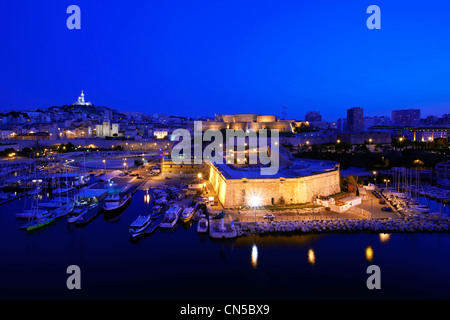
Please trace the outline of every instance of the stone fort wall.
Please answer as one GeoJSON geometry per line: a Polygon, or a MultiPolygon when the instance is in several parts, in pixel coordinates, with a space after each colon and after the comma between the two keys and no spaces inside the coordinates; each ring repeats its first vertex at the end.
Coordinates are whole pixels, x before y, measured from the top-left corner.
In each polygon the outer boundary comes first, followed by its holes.
{"type": "Polygon", "coordinates": [[[304,177],[291,178],[257,179],[226,179],[217,168],[211,165],[210,170],[209,180],[218,196],[219,200],[225,208],[231,208],[248,205],[248,199],[256,192],[261,200],[261,205],[265,206],[285,204],[298,204],[311,202],[313,196],[328,196],[340,192],[340,174],[338,170],[313,175],[304,177]]]}

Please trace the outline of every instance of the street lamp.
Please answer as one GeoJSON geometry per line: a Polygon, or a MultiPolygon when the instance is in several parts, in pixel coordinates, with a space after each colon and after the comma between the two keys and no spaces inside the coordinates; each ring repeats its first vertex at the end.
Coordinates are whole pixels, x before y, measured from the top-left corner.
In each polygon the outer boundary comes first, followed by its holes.
{"type": "Polygon", "coordinates": [[[390,180],[388,179],[384,179],[384,181],[386,184],[386,191],[387,189],[387,185],[389,181],[390,183],[390,180]]]}
{"type": "Polygon", "coordinates": [[[373,217],[373,201],[374,195],[371,191],[370,193],[371,203],[371,208],[370,217],[368,218],[372,219],[373,217]]]}
{"type": "Polygon", "coordinates": [[[260,206],[261,204],[261,200],[259,196],[257,196],[256,192],[250,197],[249,201],[249,205],[254,208],[254,213],[255,225],[257,224],[256,219],[256,208],[260,206]]]}
{"type": "Polygon", "coordinates": [[[104,165],[104,170],[106,173],[106,161],[104,158],[102,161],[104,165]]]}
{"type": "Polygon", "coordinates": [[[376,179],[377,175],[377,171],[373,171],[373,173],[375,176],[375,186],[377,182],[376,179]]]}

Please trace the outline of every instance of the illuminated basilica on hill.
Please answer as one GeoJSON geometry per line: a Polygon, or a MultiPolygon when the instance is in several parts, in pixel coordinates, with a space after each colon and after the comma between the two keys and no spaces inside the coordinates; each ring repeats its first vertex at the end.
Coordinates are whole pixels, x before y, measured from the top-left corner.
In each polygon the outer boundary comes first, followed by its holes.
{"type": "Polygon", "coordinates": [[[79,96],[77,101],[72,104],[75,105],[92,105],[92,103],[90,102],[85,102],[84,98],[84,94],[82,89],[81,95],[79,96]]]}

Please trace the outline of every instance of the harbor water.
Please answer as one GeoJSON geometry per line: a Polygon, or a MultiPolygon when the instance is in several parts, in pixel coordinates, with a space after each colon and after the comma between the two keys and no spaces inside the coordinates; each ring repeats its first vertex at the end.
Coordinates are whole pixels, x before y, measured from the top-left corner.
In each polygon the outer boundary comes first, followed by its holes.
{"type": "Polygon", "coordinates": [[[102,213],[86,226],[69,225],[65,216],[43,229],[30,233],[18,229],[27,221],[16,219],[15,213],[23,211],[25,197],[0,205],[0,294],[2,299],[229,299],[405,299],[450,298],[450,276],[450,233],[394,233],[390,234],[356,233],[276,234],[244,237],[226,240],[213,240],[207,235],[197,235],[197,221],[186,224],[178,223],[175,230],[160,229],[136,242],[130,242],[129,226],[139,214],[146,214],[152,207],[145,191],[140,190],[134,194],[130,204],[123,213],[113,219],[106,219],[102,213]],[[81,270],[81,290],[67,290],[67,267],[71,265],[78,265],[81,270]],[[366,285],[368,265],[378,265],[381,271],[381,290],[369,290],[366,285]]]}

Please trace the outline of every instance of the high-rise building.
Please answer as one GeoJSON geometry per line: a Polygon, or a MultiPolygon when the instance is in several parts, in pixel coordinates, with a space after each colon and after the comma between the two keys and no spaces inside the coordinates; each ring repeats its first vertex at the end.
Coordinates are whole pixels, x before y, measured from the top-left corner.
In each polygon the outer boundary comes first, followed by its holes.
{"type": "Polygon", "coordinates": [[[364,118],[363,115],[363,109],[359,107],[354,107],[350,109],[347,109],[347,126],[349,131],[363,131],[364,118]]]}
{"type": "Polygon", "coordinates": [[[420,124],[420,109],[406,109],[402,110],[393,110],[392,113],[392,124],[396,126],[419,126],[420,124]]]}
{"type": "Polygon", "coordinates": [[[347,127],[347,119],[345,118],[339,118],[336,123],[336,128],[338,132],[344,132],[348,130],[347,127]]]}
{"type": "Polygon", "coordinates": [[[312,112],[308,112],[305,116],[305,121],[311,122],[316,121],[322,121],[322,117],[319,112],[311,111],[312,112]]]}
{"type": "Polygon", "coordinates": [[[104,137],[103,132],[103,125],[98,124],[96,125],[95,126],[96,136],[99,137],[104,137]]]}
{"type": "Polygon", "coordinates": [[[390,118],[389,117],[381,116],[375,116],[373,117],[364,117],[364,131],[368,131],[369,128],[375,126],[390,126],[391,124],[390,118]]]}

